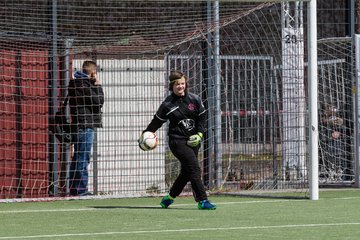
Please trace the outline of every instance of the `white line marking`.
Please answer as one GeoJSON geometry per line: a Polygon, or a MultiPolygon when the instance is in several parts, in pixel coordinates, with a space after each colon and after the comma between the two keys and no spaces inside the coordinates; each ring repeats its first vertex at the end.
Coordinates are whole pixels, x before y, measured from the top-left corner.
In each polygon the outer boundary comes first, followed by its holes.
{"type": "MultiPolygon", "coordinates": [[[[90,211],[99,210],[101,209],[91,208],[84,208],[74,209],[68,208],[70,209],[43,209],[25,210],[14,210],[4,211],[0,211],[0,214],[11,213],[32,213],[49,212],[62,212],[79,211],[90,211]]],[[[103,208],[102,210],[104,210],[103,208]]]]}
{"type": "Polygon", "coordinates": [[[339,200],[349,200],[356,199],[360,199],[360,197],[343,197],[339,198],[334,198],[332,199],[339,200]]]}
{"type": "Polygon", "coordinates": [[[86,236],[103,235],[113,235],[136,234],[162,233],[185,232],[189,232],[212,231],[219,231],[238,230],[261,229],[265,229],[288,228],[300,228],[323,227],[335,227],[356,225],[360,225],[360,222],[351,222],[347,223],[331,223],[325,224],[327,223],[321,224],[301,224],[281,225],[259,226],[247,226],[215,228],[211,228],[179,229],[157,230],[147,230],[129,231],[107,232],[84,233],[64,234],[41,235],[19,236],[0,237],[0,239],[24,239],[43,238],[66,237],[86,236]]]}
{"type": "MultiPolygon", "coordinates": [[[[43,209],[21,210],[8,210],[0,211],[0,214],[21,213],[25,213],[56,212],[60,212],[83,211],[102,211],[109,210],[122,209],[126,209],[126,207],[130,207],[128,208],[131,209],[131,207],[135,207],[139,209],[144,208],[152,208],[156,209],[156,207],[160,207],[158,208],[161,209],[160,205],[124,205],[118,204],[120,205],[102,206],[90,206],[85,208],[81,208],[55,209],[43,209]]],[[[215,204],[218,205],[223,205],[244,204],[267,203],[271,203],[295,201],[310,201],[308,200],[268,200],[260,201],[262,200],[258,201],[254,201],[236,202],[220,202],[215,204]]],[[[175,209],[178,207],[192,206],[197,207],[196,203],[192,203],[190,204],[176,204],[172,205],[171,209],[175,209]]],[[[96,205],[95,203],[92,205],[96,205]]]]}
{"type": "MultiPolygon", "coordinates": [[[[117,209],[117,205],[112,205],[106,208],[108,206],[96,206],[99,208],[93,207],[80,208],[76,209],[75,208],[61,209],[44,209],[22,210],[8,210],[0,211],[0,214],[23,213],[30,213],[51,212],[61,212],[84,211],[102,211],[120,209],[126,209],[128,206],[130,210],[132,206],[139,209],[144,208],[152,208],[156,209],[156,207],[162,208],[158,205],[123,205],[119,204],[117,209]]],[[[246,204],[269,203],[297,202],[306,202],[311,200],[305,199],[285,199],[281,200],[259,200],[253,201],[231,202],[224,202],[214,203],[217,205],[223,205],[246,204]]],[[[172,205],[171,209],[176,209],[177,207],[196,206],[195,202],[190,204],[176,204],[172,205]]],[[[360,197],[346,197],[342,198],[332,198],[335,200],[346,200],[359,199],[360,197]]],[[[325,199],[320,199],[319,201],[323,201],[325,199]]],[[[96,205],[95,203],[92,205],[96,205]]]]}

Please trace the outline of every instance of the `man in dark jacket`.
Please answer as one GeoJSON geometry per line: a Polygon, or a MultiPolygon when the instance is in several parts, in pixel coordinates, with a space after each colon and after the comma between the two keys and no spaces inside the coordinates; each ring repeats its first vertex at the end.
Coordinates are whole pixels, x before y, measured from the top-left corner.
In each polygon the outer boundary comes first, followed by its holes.
{"type": "Polygon", "coordinates": [[[89,195],[87,186],[88,184],[88,165],[90,161],[90,156],[94,138],[94,129],[102,126],[102,114],[101,110],[104,102],[104,93],[99,79],[96,74],[96,63],[92,61],[84,61],[82,68],[82,72],[80,71],[75,72],[74,79],[70,81],[69,88],[69,101],[71,117],[71,122],[73,134],[74,152],[70,168],[70,195],[74,196],[83,195],[89,195]]]}

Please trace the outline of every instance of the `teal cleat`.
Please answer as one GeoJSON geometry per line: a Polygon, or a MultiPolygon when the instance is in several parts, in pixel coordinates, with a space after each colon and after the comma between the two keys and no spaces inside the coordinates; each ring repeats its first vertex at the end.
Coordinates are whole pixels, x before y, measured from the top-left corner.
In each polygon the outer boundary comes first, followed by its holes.
{"type": "Polygon", "coordinates": [[[162,199],[160,204],[162,208],[168,208],[174,201],[174,199],[169,195],[165,196],[162,198],[162,199]]]}
{"type": "Polygon", "coordinates": [[[210,201],[206,200],[203,200],[199,202],[198,205],[198,209],[203,210],[214,210],[216,209],[216,205],[212,204],[210,201]]]}

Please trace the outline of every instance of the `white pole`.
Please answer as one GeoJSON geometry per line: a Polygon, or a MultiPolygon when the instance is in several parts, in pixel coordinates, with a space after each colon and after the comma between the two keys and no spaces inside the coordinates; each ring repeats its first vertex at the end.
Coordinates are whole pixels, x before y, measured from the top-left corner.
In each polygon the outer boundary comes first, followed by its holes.
{"type": "Polygon", "coordinates": [[[360,36],[359,34],[355,34],[354,38],[355,42],[355,48],[356,70],[356,83],[355,104],[355,128],[355,179],[355,186],[356,188],[360,188],[360,130],[360,103],[359,105],[360,97],[360,36]]]}
{"type": "Polygon", "coordinates": [[[214,130],[215,143],[214,147],[216,163],[215,171],[216,175],[216,181],[218,188],[222,183],[222,150],[221,146],[222,142],[221,129],[221,83],[220,70],[221,66],[220,55],[220,35],[219,22],[220,18],[219,1],[215,1],[213,6],[214,14],[215,31],[214,32],[214,55],[215,77],[215,132],[214,130]]]}
{"type": "Polygon", "coordinates": [[[308,3],[308,51],[309,55],[308,66],[308,81],[309,103],[309,143],[310,171],[309,187],[310,189],[310,200],[319,200],[318,170],[318,89],[317,66],[317,23],[316,8],[317,10],[316,0],[310,0],[308,3]]]}

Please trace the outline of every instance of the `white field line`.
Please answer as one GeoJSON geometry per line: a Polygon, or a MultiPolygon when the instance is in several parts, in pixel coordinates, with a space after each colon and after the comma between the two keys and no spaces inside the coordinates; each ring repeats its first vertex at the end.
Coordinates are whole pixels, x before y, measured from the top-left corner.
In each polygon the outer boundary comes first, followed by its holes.
{"type": "MultiPolygon", "coordinates": [[[[145,208],[154,208],[159,207],[159,209],[161,209],[160,205],[130,205],[132,206],[126,205],[120,205],[119,203],[119,208],[116,208],[116,204],[114,207],[113,205],[108,208],[105,208],[108,206],[100,206],[99,204],[98,208],[94,207],[76,208],[52,209],[43,209],[21,210],[8,210],[0,211],[0,214],[22,213],[32,213],[53,212],[62,212],[83,211],[99,211],[120,209],[124,209],[127,207],[132,208],[130,207],[135,207],[141,209],[142,207],[145,208]]],[[[273,203],[295,201],[310,201],[308,200],[267,200],[261,201],[262,200],[258,201],[236,202],[224,202],[214,203],[217,205],[223,205],[244,204],[268,203],[273,203]]],[[[174,209],[178,207],[190,206],[194,206],[197,207],[197,204],[195,202],[191,204],[175,204],[170,207],[174,209]]],[[[96,206],[96,203],[92,204],[96,206]]]]}
{"type": "MultiPolygon", "coordinates": [[[[63,212],[86,211],[100,211],[120,209],[126,209],[128,206],[130,210],[131,207],[144,208],[152,208],[161,207],[158,205],[132,205],[130,206],[126,205],[124,206],[120,204],[118,209],[116,206],[111,206],[107,209],[106,206],[99,206],[98,208],[94,207],[76,208],[53,209],[43,209],[21,210],[6,210],[0,211],[0,214],[24,213],[32,213],[53,212],[63,212]]],[[[249,204],[272,203],[295,202],[305,202],[311,200],[303,199],[285,199],[281,200],[262,200],[239,202],[224,202],[214,203],[217,205],[224,205],[245,204],[249,204]]],[[[170,208],[176,209],[177,207],[196,206],[196,203],[190,204],[175,204],[170,208]]],[[[346,197],[342,198],[331,198],[334,200],[345,200],[360,199],[360,197],[346,197]]],[[[319,201],[330,200],[328,199],[320,199],[319,201]]]]}
{"type": "Polygon", "coordinates": [[[131,231],[97,232],[90,233],[58,234],[40,235],[18,236],[0,237],[0,239],[32,239],[62,237],[68,237],[91,236],[100,236],[113,235],[142,234],[163,233],[186,232],[190,232],[213,231],[219,231],[240,230],[263,229],[270,229],[293,228],[299,228],[334,227],[338,227],[356,225],[360,225],[360,222],[351,222],[347,223],[330,223],[308,224],[302,224],[280,225],[274,225],[266,226],[262,225],[256,226],[248,226],[228,227],[206,228],[190,228],[184,229],[152,230],[143,230],[131,231]]]}

